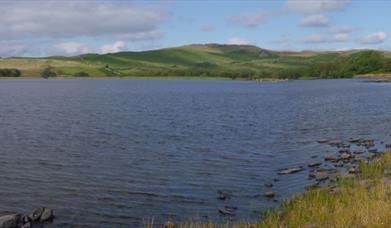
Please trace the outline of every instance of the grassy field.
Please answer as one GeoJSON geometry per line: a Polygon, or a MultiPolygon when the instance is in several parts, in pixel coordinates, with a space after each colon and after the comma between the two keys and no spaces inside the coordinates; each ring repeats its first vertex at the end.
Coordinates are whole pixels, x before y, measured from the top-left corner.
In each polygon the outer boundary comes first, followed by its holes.
{"type": "MultiPolygon", "coordinates": [[[[325,52],[304,51],[300,52],[281,52],[268,50],[248,45],[230,45],[208,44],[206,45],[191,45],[150,51],[136,52],[124,52],[109,54],[88,54],[70,57],[26,58],[10,58],[0,59],[0,68],[15,68],[20,70],[22,77],[39,77],[45,68],[51,68],[60,76],[73,76],[80,72],[84,72],[91,76],[98,77],[106,77],[115,76],[120,77],[135,76],[180,77],[184,76],[193,77],[246,78],[250,79],[261,78],[307,78],[316,77],[319,71],[327,71],[324,77],[337,72],[330,72],[330,69],[325,69],[324,65],[347,58],[363,51],[325,52]],[[321,64],[319,70],[311,70],[317,64],[321,64]]],[[[385,58],[391,58],[391,53],[382,53],[385,58]]],[[[332,69],[337,67],[328,67],[332,69]]]]}
{"type": "MultiPolygon", "coordinates": [[[[285,202],[275,210],[265,212],[262,216],[262,220],[258,223],[243,223],[220,224],[189,222],[180,224],[174,227],[192,228],[216,228],[220,227],[247,228],[271,228],[294,227],[321,227],[327,228],[332,227],[336,228],[355,227],[382,227],[386,228],[391,227],[391,152],[388,152],[368,163],[361,162],[359,166],[360,173],[353,177],[344,177],[339,179],[335,188],[325,187],[312,189],[307,191],[303,194],[297,195],[285,202]]],[[[154,227],[152,223],[147,223],[144,227],[149,228],[154,227]]],[[[170,224],[166,227],[174,228],[170,224]]]]}

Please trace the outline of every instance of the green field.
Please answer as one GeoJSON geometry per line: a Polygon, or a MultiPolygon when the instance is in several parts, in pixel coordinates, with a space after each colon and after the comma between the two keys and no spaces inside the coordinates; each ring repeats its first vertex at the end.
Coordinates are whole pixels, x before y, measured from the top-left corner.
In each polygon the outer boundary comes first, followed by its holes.
{"type": "Polygon", "coordinates": [[[281,52],[268,50],[248,45],[231,45],[208,44],[204,45],[191,45],[150,51],[136,52],[124,52],[109,54],[88,54],[70,57],[24,58],[10,58],[0,59],[0,69],[7,69],[12,68],[20,70],[22,77],[40,77],[45,68],[49,68],[59,76],[74,76],[82,72],[95,77],[108,77],[112,76],[121,77],[133,76],[150,77],[202,77],[245,78],[249,79],[266,78],[284,78],[351,77],[357,74],[384,73],[391,72],[390,53],[369,51],[321,52],[304,51],[300,52],[281,52]],[[362,66],[371,66],[366,68],[362,66]]]}

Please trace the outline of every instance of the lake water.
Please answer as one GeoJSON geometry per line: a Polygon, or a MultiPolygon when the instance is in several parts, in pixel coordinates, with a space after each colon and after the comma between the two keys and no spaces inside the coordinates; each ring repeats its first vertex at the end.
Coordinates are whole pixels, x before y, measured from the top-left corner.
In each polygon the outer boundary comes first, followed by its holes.
{"type": "Polygon", "coordinates": [[[259,83],[252,81],[132,80],[0,80],[0,211],[27,212],[38,206],[46,206],[54,209],[56,214],[53,226],[58,227],[71,226],[95,227],[142,226],[143,219],[154,218],[155,223],[161,223],[170,218],[176,221],[183,221],[192,218],[217,221],[226,218],[218,214],[218,209],[227,205],[238,207],[236,220],[258,220],[260,210],[279,204],[256,195],[268,191],[264,184],[279,178],[272,188],[277,194],[278,201],[288,197],[293,193],[302,191],[307,181],[308,171],[278,177],[276,170],[287,167],[307,164],[313,161],[321,161],[324,153],[330,149],[327,145],[317,144],[318,139],[329,138],[366,137],[391,142],[391,83],[367,83],[357,80],[332,80],[292,81],[277,83],[259,83]],[[217,199],[219,189],[228,192],[232,196],[224,201],[217,199]]]}

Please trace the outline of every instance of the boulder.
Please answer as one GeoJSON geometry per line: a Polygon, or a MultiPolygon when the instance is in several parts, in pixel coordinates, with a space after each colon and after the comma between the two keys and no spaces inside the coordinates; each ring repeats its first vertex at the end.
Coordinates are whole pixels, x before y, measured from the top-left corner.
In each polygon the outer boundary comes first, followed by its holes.
{"type": "Polygon", "coordinates": [[[32,213],[29,216],[31,220],[31,221],[36,222],[34,221],[39,221],[40,218],[44,210],[45,209],[41,207],[39,208],[34,209],[32,213]]]}
{"type": "Polygon", "coordinates": [[[48,208],[44,208],[44,209],[40,218],[40,222],[44,222],[48,221],[52,219],[54,215],[53,214],[53,210],[48,208]]]}
{"type": "Polygon", "coordinates": [[[27,223],[25,223],[25,224],[20,227],[22,228],[32,228],[32,224],[29,222],[27,223]]]}
{"type": "Polygon", "coordinates": [[[20,219],[20,215],[18,214],[11,214],[9,215],[5,215],[0,217],[0,227],[3,228],[13,228],[17,227],[19,219],[20,219]]]}
{"type": "Polygon", "coordinates": [[[304,168],[300,166],[296,167],[295,167],[283,169],[279,170],[278,174],[281,175],[290,174],[302,171],[304,170],[304,168]]]}

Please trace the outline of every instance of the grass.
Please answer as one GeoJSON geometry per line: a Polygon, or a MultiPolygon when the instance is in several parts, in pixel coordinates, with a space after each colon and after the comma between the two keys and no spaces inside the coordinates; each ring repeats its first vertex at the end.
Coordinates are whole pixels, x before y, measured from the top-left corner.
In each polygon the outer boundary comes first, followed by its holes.
{"type": "MultiPolygon", "coordinates": [[[[314,63],[325,62],[332,62],[341,57],[353,55],[359,51],[329,52],[320,52],[310,51],[294,52],[272,51],[249,45],[231,45],[209,44],[204,45],[198,44],[157,50],[136,52],[125,52],[105,54],[87,54],[71,57],[23,58],[10,58],[0,59],[0,68],[18,68],[22,73],[22,77],[40,77],[41,73],[45,68],[50,67],[60,76],[71,76],[76,73],[81,72],[85,72],[94,77],[119,76],[180,76],[199,76],[233,78],[246,78],[250,79],[259,78],[297,78],[292,76],[290,72],[298,72],[304,76],[303,70],[310,68],[314,63]]],[[[387,52],[382,52],[386,58],[391,58],[391,53],[387,52]]]]}
{"type": "Polygon", "coordinates": [[[187,222],[175,227],[204,228],[231,227],[238,228],[271,228],[294,227],[333,227],[337,228],[352,227],[391,227],[391,152],[388,152],[368,163],[360,163],[359,168],[360,172],[357,176],[351,177],[343,177],[338,180],[335,191],[330,191],[330,187],[311,189],[302,194],[294,196],[289,200],[285,202],[277,209],[267,211],[262,214],[262,220],[257,223],[250,223],[222,224],[187,222]]]}

